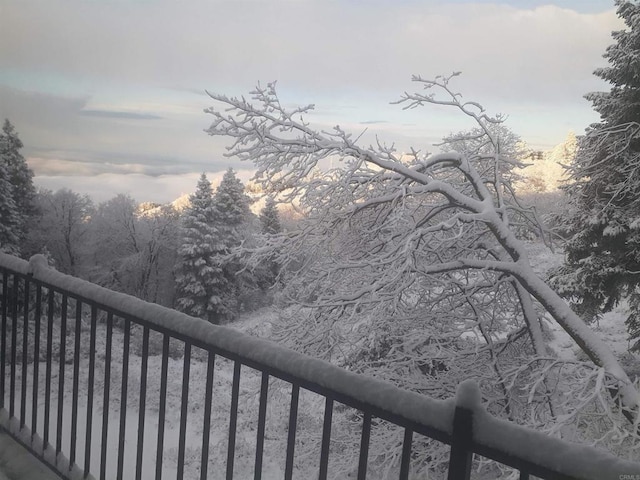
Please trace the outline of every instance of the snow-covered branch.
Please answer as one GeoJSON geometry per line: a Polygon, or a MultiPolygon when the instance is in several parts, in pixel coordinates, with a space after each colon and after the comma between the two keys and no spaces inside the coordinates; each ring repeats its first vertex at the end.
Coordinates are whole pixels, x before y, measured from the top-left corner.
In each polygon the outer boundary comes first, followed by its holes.
{"type": "Polygon", "coordinates": [[[329,338],[341,345],[343,361],[362,346],[351,337],[354,331],[383,319],[388,323],[410,318],[429,331],[418,319],[428,311],[428,318],[457,338],[466,330],[477,332],[480,346],[525,327],[533,354],[544,353],[535,302],[564,328],[595,365],[602,368],[616,384],[609,392],[621,400],[622,410],[632,420],[638,407],[638,393],[610,351],[558,295],[533,272],[519,228],[539,227],[533,214],[517,200],[511,182],[513,168],[520,164],[518,139],[501,125],[502,117],[490,117],[479,103],[465,100],[449,84],[454,76],[433,79],[413,78],[427,93],[405,93],[397,103],[408,109],[433,104],[451,107],[476,123],[476,129],[446,138],[444,152],[425,157],[414,151],[404,156],[379,141],[368,146],[338,126],[329,131],[313,128],[305,118],[314,106],[286,110],[280,102],[273,83],[254,89],[251,100],[210,94],[218,105],[206,110],[215,117],[207,133],[231,138],[228,155],[254,163],[257,169],[255,180],[267,193],[276,194],[281,202],[294,202],[305,213],[295,232],[269,237],[271,247],[254,252],[255,263],[269,251],[275,252],[288,286],[283,295],[302,307],[297,312],[310,320],[282,327],[288,339],[316,338],[314,351],[335,358],[336,350],[323,343],[329,338]]]}

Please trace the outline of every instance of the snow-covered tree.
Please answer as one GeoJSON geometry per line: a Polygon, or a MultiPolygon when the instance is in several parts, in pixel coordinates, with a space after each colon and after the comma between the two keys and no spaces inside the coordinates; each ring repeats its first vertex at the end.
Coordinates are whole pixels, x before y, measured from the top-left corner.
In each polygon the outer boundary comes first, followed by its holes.
{"type": "Polygon", "coordinates": [[[97,246],[93,254],[95,265],[90,277],[92,281],[112,289],[130,294],[148,301],[158,302],[168,306],[173,306],[173,288],[168,287],[174,283],[173,272],[176,258],[178,225],[177,214],[171,206],[153,208],[147,212],[141,211],[135,200],[127,195],[120,194],[115,197],[99,205],[91,221],[93,240],[92,244],[97,246]]]}
{"type": "Polygon", "coordinates": [[[34,214],[34,208],[35,188],[33,184],[33,172],[28,166],[20,151],[23,145],[14,127],[8,119],[5,119],[0,136],[0,162],[4,167],[6,171],[6,178],[11,185],[11,192],[10,194],[17,211],[17,222],[13,227],[14,233],[18,238],[21,245],[24,242],[29,220],[34,214]]]}
{"type": "Polygon", "coordinates": [[[213,260],[217,267],[221,271],[224,281],[220,282],[217,292],[221,299],[221,307],[224,311],[224,320],[229,321],[234,320],[240,312],[243,293],[247,290],[251,290],[255,288],[254,276],[242,271],[243,264],[233,250],[240,246],[247,237],[251,235],[249,221],[251,217],[250,204],[250,199],[245,193],[243,183],[238,179],[234,170],[230,167],[225,173],[213,197],[215,225],[218,233],[213,253],[213,260]]]}
{"type": "Polygon", "coordinates": [[[176,307],[185,313],[208,320],[213,323],[219,323],[227,318],[229,305],[227,280],[214,258],[218,248],[220,234],[215,223],[216,214],[211,183],[203,172],[199,180],[195,193],[189,197],[190,202],[189,207],[182,213],[181,241],[178,251],[178,259],[176,279],[176,307]]]}
{"type": "MultiPolygon", "coordinates": [[[[480,351],[489,359],[484,392],[496,398],[496,409],[508,417],[550,428],[557,421],[580,424],[576,411],[587,413],[581,400],[560,395],[556,369],[550,366],[539,323],[540,312],[546,311],[574,340],[591,361],[585,366],[593,374],[579,378],[588,383],[603,371],[603,383],[596,383],[594,398],[601,398],[600,386],[616,400],[607,404],[608,412],[608,428],[613,432],[626,431],[626,439],[635,435],[618,422],[620,412],[633,422],[638,408],[638,393],[610,349],[533,270],[524,244],[517,235],[536,224],[529,210],[517,202],[509,174],[518,161],[494,131],[501,119],[490,117],[478,103],[466,101],[450,87],[451,76],[433,79],[413,78],[425,91],[405,94],[398,103],[410,109],[433,103],[454,108],[473,121],[479,130],[445,139],[450,151],[428,156],[415,151],[402,155],[388,144],[360,145],[360,140],[336,126],[331,132],[313,128],[303,117],[313,107],[302,107],[289,111],[280,103],[273,84],[254,89],[251,99],[210,95],[223,106],[206,110],[215,117],[208,133],[233,138],[229,154],[254,163],[258,170],[254,179],[267,194],[278,194],[281,200],[295,202],[306,214],[293,231],[271,237],[271,249],[257,248],[254,257],[257,263],[277,250],[279,263],[290,272],[290,298],[301,307],[284,323],[282,339],[297,348],[339,362],[349,362],[370,346],[375,349],[374,362],[390,365],[391,357],[414,348],[413,360],[441,362],[413,371],[434,378],[447,369],[464,373],[462,358],[480,351]],[[408,322],[397,340],[383,339],[379,332],[386,323],[408,322]],[[527,404],[539,398],[541,417],[532,418],[533,406],[527,404]],[[560,419],[553,404],[560,400],[563,410],[571,412],[560,419]],[[521,366],[528,376],[509,383],[521,366]],[[473,334],[477,341],[472,343],[462,333],[473,334]],[[547,389],[549,374],[555,388],[547,389]]],[[[412,364],[405,359],[394,366],[395,379],[403,379],[402,369],[412,364]]]]}
{"type": "Polygon", "coordinates": [[[20,252],[20,239],[18,233],[21,224],[22,218],[14,201],[13,187],[9,180],[6,165],[0,162],[0,251],[16,255],[20,252]]]}
{"type": "Polygon", "coordinates": [[[572,182],[568,189],[572,204],[572,214],[567,223],[571,232],[575,232],[566,245],[566,264],[554,275],[553,284],[557,290],[572,301],[577,311],[588,320],[610,310],[624,297],[631,297],[632,312],[627,322],[632,338],[640,339],[640,299],[638,293],[640,286],[640,160],[640,8],[636,1],[616,0],[617,14],[625,23],[626,29],[612,33],[615,43],[609,46],[604,56],[609,62],[609,66],[597,69],[594,74],[612,84],[610,91],[591,93],[586,96],[601,117],[600,122],[591,126],[580,140],[576,157],[570,173],[572,182]]]}
{"type": "Polygon", "coordinates": [[[55,192],[45,190],[39,191],[36,197],[36,207],[38,212],[35,222],[37,226],[30,234],[31,249],[38,252],[49,251],[55,263],[57,269],[62,272],[74,275],[82,275],[84,270],[87,266],[85,259],[90,253],[90,246],[87,241],[90,233],[90,220],[94,210],[93,201],[86,195],[82,195],[67,189],[61,189],[55,192]]]}
{"type": "MultiPolygon", "coordinates": [[[[273,197],[269,196],[266,200],[264,206],[261,210],[259,216],[261,227],[261,234],[268,236],[278,235],[282,230],[277,205],[273,197]]],[[[255,271],[259,278],[259,285],[267,288],[273,285],[278,276],[280,269],[276,259],[276,253],[270,258],[266,258],[260,268],[255,271]]]]}
{"type": "Polygon", "coordinates": [[[230,167],[225,173],[214,195],[214,201],[216,213],[216,220],[228,238],[228,242],[232,247],[241,240],[242,228],[247,222],[251,213],[250,210],[250,199],[245,193],[243,183],[238,179],[234,170],[230,167]]]}
{"type": "Polygon", "coordinates": [[[179,214],[171,205],[166,205],[145,214],[140,213],[139,221],[142,237],[144,241],[139,263],[143,266],[137,270],[137,281],[142,298],[166,306],[174,306],[175,286],[174,270],[177,260],[177,254],[179,230],[179,214]]]}
{"type": "Polygon", "coordinates": [[[575,156],[577,151],[577,136],[571,131],[567,136],[564,142],[557,145],[550,150],[542,153],[542,158],[528,159],[524,168],[520,170],[521,180],[516,183],[516,187],[519,192],[528,193],[549,193],[558,192],[562,186],[568,182],[567,168],[574,163],[575,156]]]}
{"type": "Polygon", "coordinates": [[[259,217],[262,229],[262,233],[271,235],[280,233],[282,229],[281,227],[277,205],[273,197],[268,197],[263,208],[261,209],[259,217]]]}

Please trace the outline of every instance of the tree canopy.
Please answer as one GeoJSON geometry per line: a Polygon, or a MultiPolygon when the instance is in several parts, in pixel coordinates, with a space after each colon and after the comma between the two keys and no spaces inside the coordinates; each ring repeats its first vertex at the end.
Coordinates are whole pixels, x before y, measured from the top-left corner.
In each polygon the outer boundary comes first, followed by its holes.
{"type": "Polygon", "coordinates": [[[11,230],[11,236],[5,233],[0,243],[6,246],[13,245],[9,250],[15,253],[19,253],[27,234],[28,222],[35,212],[34,200],[35,196],[35,188],[33,184],[33,172],[28,166],[20,151],[24,146],[10,120],[5,119],[0,136],[0,174],[2,178],[1,182],[7,182],[9,185],[0,185],[0,194],[5,197],[3,200],[1,220],[5,228],[11,230]]]}
{"type": "Polygon", "coordinates": [[[621,406],[617,414],[606,414],[609,432],[623,433],[629,439],[638,406],[638,392],[611,350],[533,270],[524,240],[540,228],[532,210],[521,204],[513,189],[513,167],[520,165],[517,137],[501,128],[502,117],[491,117],[479,103],[466,100],[450,86],[456,74],[431,80],[413,77],[421,91],[404,94],[396,103],[408,109],[434,104],[454,108],[476,126],[444,139],[443,153],[427,154],[414,150],[402,153],[380,139],[368,146],[338,125],[329,131],[316,128],[306,119],[313,106],[288,109],[279,100],[274,83],[252,90],[250,98],[211,94],[217,105],[207,110],[214,118],[208,134],[230,137],[229,155],[254,164],[257,170],[253,181],[280,201],[293,203],[305,214],[295,229],[268,237],[268,247],[254,248],[252,259],[256,266],[274,254],[286,277],[284,297],[291,305],[290,315],[283,315],[274,329],[278,338],[290,346],[361,371],[382,375],[404,387],[444,396],[452,393],[442,386],[458,384],[464,372],[486,380],[480,382],[496,413],[555,432],[571,423],[577,426],[601,397],[600,388],[611,396],[606,412],[621,406]],[[555,361],[547,351],[540,323],[542,315],[552,317],[591,361],[578,365],[555,361]],[[567,386],[589,392],[570,399],[559,392],[567,386]],[[586,388],[603,371],[606,379],[598,388],[586,388]],[[617,415],[623,414],[630,422],[622,426],[617,415]]]}

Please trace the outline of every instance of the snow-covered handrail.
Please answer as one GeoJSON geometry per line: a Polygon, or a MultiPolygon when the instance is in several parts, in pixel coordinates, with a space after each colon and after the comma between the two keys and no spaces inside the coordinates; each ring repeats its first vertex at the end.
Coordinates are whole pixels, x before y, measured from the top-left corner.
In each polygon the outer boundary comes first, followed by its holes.
{"type": "Polygon", "coordinates": [[[353,373],[321,360],[312,358],[285,348],[267,340],[256,338],[233,329],[211,323],[159,305],[145,302],[135,297],[108,289],[78,278],[63,274],[47,266],[46,259],[40,255],[33,256],[28,263],[5,254],[0,254],[0,265],[30,275],[35,279],[84,300],[97,303],[112,310],[117,316],[129,316],[143,321],[162,330],[170,332],[177,337],[187,338],[199,346],[209,346],[282,373],[286,376],[314,383],[339,395],[351,398],[380,408],[431,428],[438,437],[449,435],[453,410],[452,402],[434,400],[416,393],[405,391],[385,382],[353,373]]]}

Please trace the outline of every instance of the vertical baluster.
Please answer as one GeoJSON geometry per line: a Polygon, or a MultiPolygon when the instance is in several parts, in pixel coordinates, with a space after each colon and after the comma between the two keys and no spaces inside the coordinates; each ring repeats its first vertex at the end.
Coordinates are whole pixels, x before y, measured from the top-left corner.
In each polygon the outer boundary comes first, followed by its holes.
{"type": "Polygon", "coordinates": [[[33,364],[32,409],[32,427],[31,425],[32,436],[36,434],[37,430],[38,410],[38,399],[39,373],[40,351],[41,318],[42,310],[42,288],[40,284],[37,284],[36,289],[36,298],[34,334],[33,364]]]}
{"type": "Polygon", "coordinates": [[[183,378],[182,385],[181,409],[180,418],[179,443],[178,449],[177,478],[183,478],[184,472],[184,462],[186,439],[186,430],[187,424],[189,383],[190,369],[191,343],[185,343],[184,350],[183,378]]]}
{"type": "Polygon", "coordinates": [[[358,473],[357,480],[365,480],[367,472],[368,455],[370,436],[371,418],[371,414],[367,412],[364,413],[363,422],[360,450],[358,473]]]}
{"type": "Polygon", "coordinates": [[[235,452],[236,431],[237,425],[237,416],[239,393],[239,382],[240,380],[241,364],[235,360],[234,365],[234,371],[232,387],[232,393],[230,413],[229,434],[227,458],[226,480],[233,480],[233,476],[235,452]]]}
{"type": "Polygon", "coordinates": [[[22,353],[21,382],[20,422],[20,428],[25,427],[26,413],[27,383],[28,341],[29,308],[30,282],[28,277],[24,282],[23,311],[22,353]]]}
{"type": "Polygon", "coordinates": [[[136,480],[140,480],[142,477],[142,468],[143,452],[144,436],[146,401],[147,375],[148,363],[149,329],[146,325],[143,329],[142,348],[140,385],[139,404],[138,429],[136,465],[136,480]]]}
{"type": "Polygon", "coordinates": [[[156,463],[155,480],[161,480],[162,476],[163,451],[164,439],[165,417],[167,386],[168,368],[169,346],[169,334],[163,334],[163,345],[161,365],[161,378],[158,421],[158,435],[157,444],[156,463]]]}
{"type": "Polygon", "coordinates": [[[11,312],[12,327],[11,340],[11,356],[10,379],[10,396],[9,400],[10,404],[10,416],[12,419],[15,415],[16,378],[17,362],[17,322],[19,297],[18,293],[19,283],[17,275],[13,275],[13,291],[12,300],[13,300],[11,312]]]}
{"type": "Polygon", "coordinates": [[[48,295],[47,322],[47,335],[46,356],[45,379],[44,422],[44,431],[43,442],[45,447],[49,445],[50,419],[51,393],[52,363],[53,324],[54,320],[54,306],[55,292],[49,288],[48,295]]]}
{"type": "Polygon", "coordinates": [[[94,303],[91,307],[91,321],[90,334],[89,357],[88,385],[87,400],[86,434],[85,441],[84,473],[85,477],[89,474],[90,467],[92,440],[93,406],[94,401],[95,361],[96,334],[97,324],[97,307],[94,303]]]}
{"type": "Polygon", "coordinates": [[[325,406],[323,428],[320,462],[319,480],[326,480],[328,472],[328,462],[330,442],[332,424],[333,404],[333,399],[327,397],[325,401],[325,406]]]}
{"type": "Polygon", "coordinates": [[[124,450],[126,431],[127,396],[128,378],[129,355],[130,341],[130,320],[125,317],[124,326],[124,343],[123,352],[122,375],[121,391],[120,414],[119,440],[117,466],[117,479],[122,480],[123,476],[124,460],[124,450]]]}
{"type": "Polygon", "coordinates": [[[64,399],[64,389],[66,354],[66,330],[67,316],[68,298],[66,294],[63,294],[62,299],[61,315],[60,334],[59,368],[58,385],[58,396],[56,434],[56,454],[58,454],[62,451],[63,429],[64,399]]]}
{"type": "Polygon", "coordinates": [[[77,434],[77,427],[79,387],[79,366],[80,360],[81,328],[82,303],[78,298],[76,301],[75,323],[73,372],[72,387],[72,408],[71,431],[71,442],[69,455],[70,463],[70,467],[75,464],[76,458],[77,434]]]}
{"type": "Polygon", "coordinates": [[[410,460],[412,445],[412,430],[405,428],[404,434],[403,447],[401,457],[400,475],[399,478],[401,480],[407,480],[409,476],[410,466],[410,460]]]}
{"type": "Polygon", "coordinates": [[[285,474],[284,476],[285,480],[292,480],[293,468],[297,422],[298,403],[299,395],[299,386],[292,383],[292,387],[288,433],[287,448],[285,468],[285,474]]]}
{"type": "Polygon", "coordinates": [[[269,376],[267,372],[262,372],[259,405],[258,423],[256,445],[256,454],[254,470],[254,480],[261,480],[263,458],[264,442],[266,418],[267,400],[268,396],[269,376]]]}
{"type": "Polygon", "coordinates": [[[112,313],[108,313],[107,318],[107,329],[105,351],[105,367],[104,380],[103,403],[102,433],[101,448],[100,473],[100,480],[106,480],[107,452],[108,429],[108,425],[110,402],[110,388],[112,345],[113,327],[113,317],[112,313]]]}
{"type": "Polygon", "coordinates": [[[212,351],[208,351],[208,359],[207,374],[205,392],[205,407],[203,423],[203,437],[201,463],[201,472],[200,476],[201,480],[206,480],[208,468],[209,446],[211,422],[212,399],[215,361],[215,355],[212,351]]]}
{"type": "Polygon", "coordinates": [[[7,357],[6,353],[7,343],[8,302],[8,273],[3,271],[2,305],[2,321],[0,337],[1,347],[1,359],[2,361],[0,365],[0,407],[5,408],[5,391],[6,385],[5,381],[6,375],[6,364],[7,357]]]}

